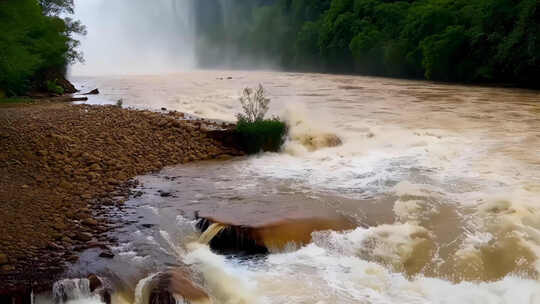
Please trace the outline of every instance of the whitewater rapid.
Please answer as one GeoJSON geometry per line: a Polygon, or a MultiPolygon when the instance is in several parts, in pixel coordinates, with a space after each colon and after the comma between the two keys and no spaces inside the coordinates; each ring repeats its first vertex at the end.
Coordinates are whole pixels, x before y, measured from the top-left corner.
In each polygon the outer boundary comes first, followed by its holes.
{"type": "MultiPolygon", "coordinates": [[[[101,95],[90,99],[89,103],[112,104],[121,98],[127,107],[175,110],[206,118],[233,121],[241,106],[237,100],[243,87],[262,84],[272,100],[270,115],[278,115],[290,125],[290,135],[281,153],[267,153],[231,161],[202,163],[168,168],[158,174],[141,177],[143,195],[128,202],[133,218],[154,225],[148,230],[135,225],[118,234],[121,242],[114,261],[103,267],[118,274],[130,266],[128,285],[133,293],[140,280],[179,262],[189,265],[201,275],[200,283],[217,303],[540,303],[540,199],[540,98],[538,93],[524,90],[451,85],[367,77],[251,71],[193,71],[166,75],[73,77],[84,90],[99,87],[101,95]],[[333,208],[359,225],[351,231],[316,232],[311,243],[303,247],[293,246],[282,252],[273,252],[265,258],[247,258],[217,255],[206,246],[196,242],[199,236],[191,216],[197,211],[233,214],[247,218],[271,217],[282,212],[300,212],[323,208],[333,208]],[[339,136],[343,145],[331,148],[326,145],[328,136],[339,136]],[[171,191],[173,198],[160,198],[158,190],[171,191]]],[[[116,297],[118,303],[134,303],[133,294],[116,297]]]]}

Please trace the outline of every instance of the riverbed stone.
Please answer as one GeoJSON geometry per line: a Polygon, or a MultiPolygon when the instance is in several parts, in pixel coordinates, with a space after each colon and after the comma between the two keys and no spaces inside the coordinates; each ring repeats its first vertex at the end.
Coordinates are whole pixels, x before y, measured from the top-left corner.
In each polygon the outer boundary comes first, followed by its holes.
{"type": "Polygon", "coordinates": [[[7,255],[3,253],[0,253],[0,265],[8,264],[9,260],[7,255]]]}
{"type": "Polygon", "coordinates": [[[1,266],[0,265],[0,270],[3,272],[7,273],[11,272],[15,270],[15,267],[12,265],[6,264],[1,266]]]}
{"type": "Polygon", "coordinates": [[[122,189],[130,189],[130,178],[172,165],[197,159],[209,159],[221,154],[242,155],[235,147],[212,138],[201,139],[205,131],[199,124],[195,125],[188,121],[177,121],[183,113],[165,114],[103,106],[73,105],[65,103],[36,103],[35,105],[22,107],[14,106],[3,107],[0,113],[0,146],[4,147],[0,153],[0,201],[4,202],[0,207],[0,247],[4,255],[9,256],[9,265],[18,271],[23,262],[36,259],[40,267],[51,269],[62,263],[50,260],[57,254],[47,255],[52,251],[64,252],[63,261],[73,261],[78,258],[69,252],[72,246],[89,242],[108,228],[101,229],[103,219],[93,217],[105,204],[120,207],[129,193],[121,190],[122,201],[117,201],[108,193],[122,189]],[[196,128],[198,133],[191,134],[196,128]]]}
{"type": "Polygon", "coordinates": [[[103,250],[99,255],[99,257],[111,259],[114,258],[115,255],[111,252],[113,251],[107,250],[103,250]]]}
{"type": "Polygon", "coordinates": [[[94,236],[90,233],[86,232],[80,232],[75,235],[75,239],[81,241],[85,242],[90,241],[93,237],[94,236]]]}
{"type": "Polygon", "coordinates": [[[98,223],[95,219],[91,218],[87,218],[83,220],[82,223],[83,224],[87,226],[97,226],[98,224],[98,223]]]}

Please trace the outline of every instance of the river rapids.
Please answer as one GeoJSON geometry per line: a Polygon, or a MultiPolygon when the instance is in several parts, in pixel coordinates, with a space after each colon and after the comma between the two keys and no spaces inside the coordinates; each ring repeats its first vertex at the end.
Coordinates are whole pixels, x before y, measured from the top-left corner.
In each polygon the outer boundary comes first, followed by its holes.
{"type": "MultiPolygon", "coordinates": [[[[369,77],[253,71],[192,71],[183,73],[149,76],[74,77],[74,81],[85,90],[98,87],[103,94],[90,97],[89,103],[113,104],[120,99],[128,107],[175,110],[210,119],[233,121],[240,110],[239,96],[243,87],[263,84],[271,101],[271,115],[278,115],[289,124],[290,132],[282,152],[262,154],[230,160],[196,163],[166,168],[159,173],[139,177],[141,195],[126,202],[127,212],[120,215],[131,224],[113,232],[120,245],[112,249],[116,258],[104,262],[91,250],[83,253],[80,261],[72,267],[71,273],[91,272],[108,279],[113,287],[112,303],[148,303],[149,283],[161,272],[180,266],[192,271],[194,284],[209,295],[209,299],[194,299],[189,303],[317,303],[540,303],[540,94],[526,90],[452,85],[369,77]],[[305,245],[291,242],[262,255],[217,254],[206,244],[214,235],[202,235],[196,228],[195,215],[200,213],[229,218],[245,224],[256,223],[298,215],[336,213],[354,225],[346,229],[315,231],[305,245]],[[338,136],[343,144],[335,146],[328,142],[338,136]]],[[[65,301],[71,303],[101,303],[101,298],[88,292],[79,292],[65,301]]],[[[51,302],[51,295],[36,296],[37,302],[51,302]]],[[[216,235],[224,227],[212,226],[216,235]]],[[[177,303],[188,303],[189,299],[178,298],[177,303]]]]}

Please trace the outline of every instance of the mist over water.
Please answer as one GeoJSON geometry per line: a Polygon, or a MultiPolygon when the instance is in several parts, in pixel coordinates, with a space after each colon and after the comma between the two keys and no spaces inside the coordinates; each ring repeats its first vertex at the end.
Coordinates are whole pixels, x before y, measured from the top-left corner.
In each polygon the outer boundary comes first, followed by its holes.
{"type": "Polygon", "coordinates": [[[71,73],[77,75],[132,74],[146,74],[165,73],[192,69],[196,66],[195,47],[195,26],[193,16],[193,0],[157,0],[153,1],[139,0],[119,0],[115,1],[95,0],[75,0],[76,9],[75,18],[79,19],[87,26],[88,32],[87,36],[81,38],[81,47],[86,63],[72,66],[71,73]]]}
{"type": "Polygon", "coordinates": [[[158,0],[154,1],[136,0],[118,0],[114,1],[96,0],[75,0],[75,17],[87,26],[88,34],[80,38],[81,44],[80,49],[83,53],[86,63],[78,63],[71,67],[71,75],[92,75],[155,74],[177,72],[200,68],[276,69],[279,65],[277,60],[253,51],[253,45],[237,43],[243,34],[254,26],[252,11],[259,4],[273,2],[265,0],[252,1],[224,0],[158,0]]]}

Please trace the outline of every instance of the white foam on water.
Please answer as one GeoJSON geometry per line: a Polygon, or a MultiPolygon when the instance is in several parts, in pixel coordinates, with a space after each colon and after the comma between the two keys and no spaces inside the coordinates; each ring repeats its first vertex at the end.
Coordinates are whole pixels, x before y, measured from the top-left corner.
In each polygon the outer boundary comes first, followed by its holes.
{"type": "Polygon", "coordinates": [[[191,252],[185,256],[184,262],[192,266],[203,274],[205,281],[205,287],[210,291],[210,295],[216,300],[216,303],[229,304],[242,304],[259,303],[256,295],[253,281],[248,270],[230,263],[222,256],[217,255],[210,251],[209,246],[194,242],[187,245],[191,252]]]}
{"type": "Polygon", "coordinates": [[[148,303],[150,294],[152,288],[152,284],[153,280],[158,274],[159,273],[153,273],[139,281],[135,289],[135,299],[134,304],[144,304],[148,303]]]}
{"type": "Polygon", "coordinates": [[[102,302],[99,296],[93,296],[93,297],[81,299],[78,299],[66,302],[66,304],[104,304],[106,303],[102,302]]]}
{"type": "MultiPolygon", "coordinates": [[[[513,247],[507,249],[506,254],[522,251],[522,256],[534,256],[534,261],[531,266],[540,274],[540,234],[540,187],[522,187],[518,189],[498,189],[489,194],[476,194],[476,204],[475,213],[470,216],[469,223],[471,227],[461,248],[458,255],[469,258],[473,257],[477,259],[483,249],[506,242],[513,247]]],[[[532,261],[523,261],[520,263],[529,263],[532,261]]]]}
{"type": "MultiPolygon", "coordinates": [[[[207,287],[218,303],[484,303],[539,303],[540,284],[530,276],[505,271],[491,277],[495,282],[464,282],[457,284],[442,279],[424,277],[421,273],[411,278],[405,275],[411,257],[422,251],[426,256],[419,262],[430,259],[433,232],[421,226],[423,220],[437,214],[440,204],[452,205],[456,214],[463,208],[473,210],[463,217],[464,226],[445,228],[458,235],[455,259],[462,259],[464,270],[491,271],[490,259],[494,253],[509,257],[503,264],[530,264],[526,268],[540,269],[540,200],[537,134],[539,124],[533,122],[538,109],[511,103],[515,100],[530,98],[528,94],[500,89],[450,86],[396,80],[342,76],[259,72],[205,71],[167,76],[95,79],[107,98],[125,97],[126,105],[158,109],[163,106],[209,118],[232,120],[239,109],[237,98],[242,88],[262,82],[272,99],[271,108],[289,123],[291,135],[281,153],[263,153],[235,163],[231,176],[239,181],[235,191],[251,191],[274,181],[284,182],[296,193],[308,195],[329,194],[356,199],[376,198],[387,195],[397,197],[392,208],[398,223],[358,229],[344,233],[331,232],[316,235],[315,242],[305,247],[251,262],[217,256],[204,246],[189,249],[185,260],[202,271],[207,287]],[[363,87],[354,91],[337,88],[344,83],[363,87]],[[506,117],[509,107],[520,112],[521,118],[506,117]],[[330,136],[338,136],[343,144],[333,147],[330,136]],[[222,75],[233,75],[230,81],[215,80],[222,75]],[[473,114],[484,112],[494,116],[475,118],[473,114]],[[523,262],[511,260],[515,258],[531,258],[523,262]]],[[[167,244],[178,240],[171,230],[168,237],[167,244]]]]}
{"type": "Polygon", "coordinates": [[[373,248],[373,255],[395,253],[391,258],[400,261],[408,250],[403,248],[414,246],[415,240],[407,238],[419,227],[403,225],[396,225],[365,229],[359,228],[353,231],[342,233],[333,232],[319,235],[318,240],[296,251],[278,254],[271,254],[265,259],[253,261],[244,261],[224,258],[211,252],[207,246],[199,245],[188,255],[187,260],[202,271],[208,287],[216,297],[216,303],[370,303],[374,304],[391,303],[435,303],[448,304],[475,303],[497,304],[504,303],[535,304],[540,303],[540,282],[533,280],[510,276],[496,282],[484,283],[463,282],[458,284],[435,278],[429,278],[419,275],[410,279],[379,264],[364,259],[358,254],[358,250],[363,250],[365,241],[373,236],[384,239],[387,231],[394,230],[394,234],[384,246],[394,243],[383,251],[373,248]],[[395,237],[402,234],[402,238],[395,237]]]}

